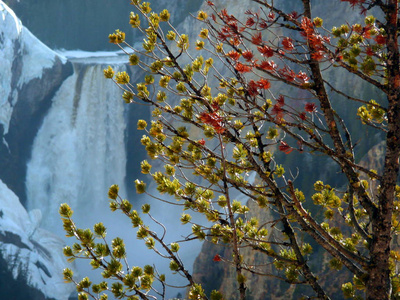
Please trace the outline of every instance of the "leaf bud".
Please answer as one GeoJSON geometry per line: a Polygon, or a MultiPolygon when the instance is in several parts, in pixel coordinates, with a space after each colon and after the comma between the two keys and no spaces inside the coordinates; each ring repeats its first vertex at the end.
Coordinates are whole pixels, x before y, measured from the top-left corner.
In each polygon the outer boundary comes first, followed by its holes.
{"type": "Polygon", "coordinates": [[[165,22],[169,21],[170,17],[170,14],[168,10],[166,9],[164,9],[160,14],[160,20],[164,22],[165,22]]]}
{"type": "Polygon", "coordinates": [[[178,252],[180,248],[180,247],[178,243],[171,243],[171,251],[174,252],[178,252]]]}
{"type": "Polygon", "coordinates": [[[114,75],[114,71],[111,66],[108,66],[108,68],[103,70],[103,71],[105,78],[110,79],[112,79],[114,75]]]}
{"type": "Polygon", "coordinates": [[[109,188],[108,195],[109,198],[115,200],[117,199],[119,190],[119,186],[115,184],[113,185],[109,188]]]}
{"type": "Polygon", "coordinates": [[[73,271],[71,269],[67,268],[66,267],[63,271],[63,277],[65,282],[67,283],[72,282],[73,275],[73,271]]]}
{"type": "Polygon", "coordinates": [[[138,65],[140,61],[138,56],[135,54],[131,54],[129,57],[129,61],[130,65],[138,65]]]}
{"type": "Polygon", "coordinates": [[[142,208],[142,211],[144,214],[148,214],[150,211],[150,204],[143,204],[141,208],[142,208]]]}
{"type": "Polygon", "coordinates": [[[323,24],[323,20],[321,18],[317,17],[313,19],[313,24],[314,22],[315,27],[321,27],[323,24]]]}
{"type": "Polygon", "coordinates": [[[89,299],[87,294],[83,292],[82,292],[78,294],[78,300],[88,300],[89,299]]]}
{"type": "Polygon", "coordinates": [[[199,35],[200,38],[207,39],[208,37],[209,32],[208,29],[204,28],[202,28],[199,35]]]}
{"type": "Polygon", "coordinates": [[[138,120],[137,127],[138,130],[143,130],[147,127],[147,123],[146,121],[141,119],[142,120],[138,120]]]}
{"type": "Polygon", "coordinates": [[[67,218],[71,217],[73,213],[73,211],[69,206],[68,204],[64,203],[62,204],[61,204],[59,209],[59,213],[62,217],[67,218]]]}
{"type": "Polygon", "coordinates": [[[124,71],[122,72],[118,72],[116,76],[115,77],[116,82],[119,84],[128,84],[130,80],[130,78],[128,74],[124,71]]]}
{"type": "Polygon", "coordinates": [[[133,93],[132,93],[128,91],[124,91],[123,95],[122,96],[122,97],[127,104],[131,103],[133,99],[133,95],[134,97],[133,93]]]}
{"type": "Polygon", "coordinates": [[[171,271],[175,271],[174,272],[179,270],[180,267],[179,267],[178,263],[173,260],[171,260],[170,263],[169,267],[171,271]]]}
{"type": "Polygon", "coordinates": [[[135,180],[136,193],[137,192],[139,194],[145,193],[146,189],[146,184],[144,182],[137,179],[138,180],[135,180]]]}
{"type": "Polygon", "coordinates": [[[169,31],[166,36],[167,39],[171,41],[175,40],[176,36],[176,33],[173,31],[169,31]]]}
{"type": "Polygon", "coordinates": [[[181,223],[183,224],[187,224],[189,221],[190,223],[191,217],[189,214],[182,214],[181,218],[180,219],[181,223]]]}
{"type": "Polygon", "coordinates": [[[100,223],[95,224],[94,227],[94,232],[99,236],[103,238],[106,236],[106,228],[103,223],[100,222],[100,223]]]}

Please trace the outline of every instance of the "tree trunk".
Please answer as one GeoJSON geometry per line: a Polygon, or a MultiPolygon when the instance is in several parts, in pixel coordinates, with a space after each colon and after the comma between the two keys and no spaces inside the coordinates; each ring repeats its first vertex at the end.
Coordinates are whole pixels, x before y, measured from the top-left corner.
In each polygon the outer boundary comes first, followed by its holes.
{"type": "Polygon", "coordinates": [[[397,37],[398,31],[398,0],[390,0],[384,10],[387,24],[385,29],[387,34],[387,61],[388,82],[386,92],[388,96],[388,130],[386,140],[386,147],[385,162],[381,184],[381,188],[378,200],[378,209],[372,220],[372,224],[373,240],[370,249],[370,258],[369,277],[367,281],[366,292],[367,299],[375,300],[384,299],[389,299],[391,295],[391,283],[389,266],[391,235],[393,204],[395,196],[395,188],[397,181],[399,170],[400,140],[400,85],[399,54],[397,37]]]}

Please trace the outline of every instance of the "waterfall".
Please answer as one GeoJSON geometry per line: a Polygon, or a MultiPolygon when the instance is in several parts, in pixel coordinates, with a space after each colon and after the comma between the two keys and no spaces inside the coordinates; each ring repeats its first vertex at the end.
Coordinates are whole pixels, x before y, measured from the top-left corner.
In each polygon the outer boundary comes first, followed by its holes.
{"type": "MultiPolygon", "coordinates": [[[[124,192],[123,186],[126,169],[126,153],[124,141],[124,133],[126,125],[124,117],[124,104],[120,96],[119,88],[111,81],[104,78],[103,71],[108,65],[103,62],[107,60],[102,57],[102,63],[89,63],[84,59],[71,59],[74,67],[74,74],[65,80],[53,99],[52,106],[45,119],[34,141],[32,149],[32,156],[27,168],[26,188],[27,192],[27,205],[29,210],[38,208],[44,211],[41,227],[60,233],[62,229],[58,209],[60,204],[66,202],[77,212],[76,218],[85,225],[88,218],[88,212],[94,214],[108,209],[107,192],[110,185],[118,183],[124,192]]],[[[122,70],[124,66],[114,62],[114,66],[122,70]]]]}
{"type": "MultiPolygon", "coordinates": [[[[128,260],[131,266],[136,265],[155,264],[160,273],[167,274],[168,282],[178,286],[186,284],[186,280],[180,276],[173,276],[169,269],[169,260],[164,259],[147,249],[143,242],[136,239],[136,230],[132,228],[130,220],[122,216],[120,212],[111,213],[108,206],[107,192],[110,185],[117,183],[120,187],[120,196],[127,197],[127,188],[134,189],[134,183],[125,187],[125,180],[128,154],[126,148],[127,107],[120,96],[121,91],[113,82],[104,78],[103,71],[109,65],[120,72],[126,70],[126,59],[105,57],[71,58],[75,73],[65,80],[53,99],[53,103],[40,128],[32,146],[32,157],[28,164],[26,184],[28,210],[38,209],[42,211],[41,227],[61,236],[65,236],[58,211],[60,204],[65,202],[69,204],[74,211],[73,219],[80,228],[93,228],[94,223],[103,222],[107,228],[107,237],[109,241],[117,236],[123,238],[127,246],[128,260]]],[[[166,243],[181,239],[191,231],[189,226],[181,228],[179,218],[182,208],[165,204],[156,200],[136,196],[129,200],[139,212],[142,202],[150,202],[152,206],[152,215],[168,228],[166,243]]],[[[200,243],[182,243],[180,255],[187,263],[187,268],[191,271],[193,262],[200,248],[200,243]]],[[[94,282],[103,280],[99,272],[93,272],[87,261],[80,261],[76,264],[80,273],[91,278],[94,282]]],[[[147,110],[147,106],[133,107],[135,118],[145,118],[143,107],[147,110]]],[[[127,150],[140,158],[144,150],[141,144],[127,150]]],[[[167,290],[167,297],[174,297],[178,292],[185,293],[184,289],[171,289],[167,290]]],[[[162,228],[144,216],[144,220],[150,224],[151,228],[162,233],[162,228]]],[[[69,239],[65,241],[69,246],[77,240],[69,239]]],[[[137,173],[141,173],[137,164],[137,173]]],[[[134,73],[139,77],[143,74],[134,73]]]]}

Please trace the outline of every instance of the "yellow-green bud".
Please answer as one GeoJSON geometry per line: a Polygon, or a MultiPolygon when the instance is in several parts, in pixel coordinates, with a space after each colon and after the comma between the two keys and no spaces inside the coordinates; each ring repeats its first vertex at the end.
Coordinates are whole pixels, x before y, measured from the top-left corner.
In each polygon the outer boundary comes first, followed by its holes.
{"type": "Polygon", "coordinates": [[[112,79],[114,75],[114,71],[111,66],[108,66],[108,68],[103,70],[103,71],[105,78],[110,79],[112,79]]]}

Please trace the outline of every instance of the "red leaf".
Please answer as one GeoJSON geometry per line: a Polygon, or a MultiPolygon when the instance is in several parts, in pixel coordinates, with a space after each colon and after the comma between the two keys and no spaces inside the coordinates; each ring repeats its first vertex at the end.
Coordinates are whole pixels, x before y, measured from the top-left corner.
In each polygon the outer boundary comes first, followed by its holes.
{"type": "Polygon", "coordinates": [[[285,153],[286,154],[287,154],[291,153],[294,149],[289,146],[286,142],[281,141],[280,143],[279,150],[285,153]]]}
{"type": "Polygon", "coordinates": [[[254,17],[249,17],[246,22],[246,26],[251,27],[255,24],[255,22],[253,18],[254,17]]]}
{"type": "Polygon", "coordinates": [[[276,104],[272,107],[271,113],[276,116],[276,120],[279,121],[283,118],[284,112],[280,105],[276,104]]]}
{"type": "Polygon", "coordinates": [[[259,94],[259,86],[255,81],[251,80],[248,85],[247,90],[250,95],[250,96],[254,96],[259,94]]]}
{"type": "Polygon", "coordinates": [[[294,49],[294,46],[291,38],[289,37],[287,37],[282,40],[282,44],[284,49],[290,51],[294,49]]]}
{"type": "Polygon", "coordinates": [[[268,80],[264,79],[260,79],[258,82],[259,87],[263,89],[269,89],[271,87],[271,83],[268,80]]]}
{"type": "Polygon", "coordinates": [[[295,19],[299,18],[299,14],[295,11],[294,11],[290,13],[289,16],[290,18],[295,20],[295,19]]]}
{"type": "Polygon", "coordinates": [[[268,17],[270,20],[271,21],[275,19],[275,13],[272,11],[270,11],[268,15],[268,17]]]}
{"type": "Polygon", "coordinates": [[[248,50],[247,51],[243,51],[242,54],[242,55],[245,59],[247,61],[251,61],[254,55],[253,55],[252,51],[248,50]]]}
{"type": "Polygon", "coordinates": [[[280,75],[286,80],[291,82],[295,80],[296,76],[295,72],[287,67],[286,65],[284,68],[279,70],[280,75]]]}
{"type": "Polygon", "coordinates": [[[273,70],[277,68],[277,66],[274,62],[274,61],[270,60],[272,61],[265,61],[265,60],[261,62],[262,63],[258,65],[258,67],[264,70],[269,70],[267,71],[273,70]]]}
{"type": "Polygon", "coordinates": [[[307,83],[309,80],[309,78],[305,72],[301,71],[299,71],[298,75],[296,77],[305,83],[307,83]]]}
{"type": "Polygon", "coordinates": [[[312,21],[308,18],[306,17],[304,17],[302,18],[301,27],[303,31],[302,35],[307,37],[312,34],[314,33],[314,25],[312,21]]]}
{"type": "Polygon", "coordinates": [[[381,35],[377,35],[374,40],[380,45],[384,45],[386,42],[386,37],[380,34],[381,35]]]}
{"type": "Polygon", "coordinates": [[[206,113],[208,112],[204,112],[200,114],[200,117],[199,117],[202,122],[211,126],[212,126],[217,133],[222,133],[226,130],[225,129],[223,126],[223,118],[216,113],[218,112],[206,113]]]}
{"type": "Polygon", "coordinates": [[[267,46],[262,46],[264,47],[257,47],[258,50],[262,55],[263,56],[268,58],[273,56],[274,54],[273,50],[271,50],[273,49],[267,46]]]}
{"type": "Polygon", "coordinates": [[[218,262],[222,260],[220,256],[221,255],[216,254],[213,259],[214,262],[218,262]]]}
{"type": "Polygon", "coordinates": [[[276,99],[277,105],[279,105],[281,107],[285,105],[284,100],[284,96],[282,95],[278,95],[280,96],[276,99]]]}
{"type": "Polygon", "coordinates": [[[260,32],[258,32],[252,36],[252,43],[256,45],[258,45],[262,44],[262,36],[260,32]]]}
{"type": "Polygon", "coordinates": [[[368,47],[366,51],[366,54],[369,56],[373,56],[375,54],[371,47],[368,47]]]}
{"type": "Polygon", "coordinates": [[[234,60],[238,60],[240,57],[240,53],[237,52],[233,50],[229,51],[227,54],[230,58],[234,60]]]}
{"type": "Polygon", "coordinates": [[[235,67],[236,70],[240,73],[246,73],[251,71],[252,69],[252,67],[247,65],[241,64],[243,63],[238,62],[235,67]]]}
{"type": "Polygon", "coordinates": [[[324,52],[322,51],[316,51],[312,53],[311,56],[312,59],[318,61],[322,60],[324,57],[324,52]]]}
{"type": "Polygon", "coordinates": [[[317,106],[313,103],[306,103],[305,106],[305,111],[309,112],[310,113],[314,112],[315,110],[316,112],[317,106]]]}

